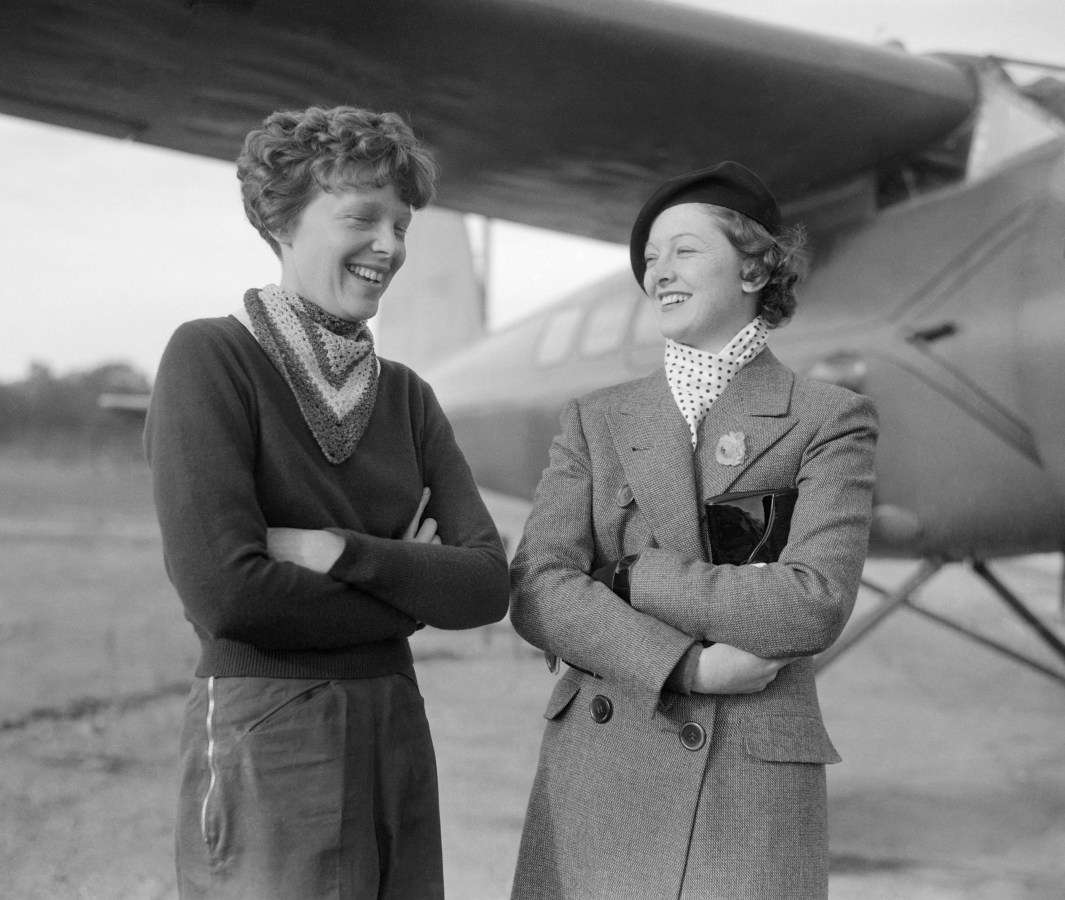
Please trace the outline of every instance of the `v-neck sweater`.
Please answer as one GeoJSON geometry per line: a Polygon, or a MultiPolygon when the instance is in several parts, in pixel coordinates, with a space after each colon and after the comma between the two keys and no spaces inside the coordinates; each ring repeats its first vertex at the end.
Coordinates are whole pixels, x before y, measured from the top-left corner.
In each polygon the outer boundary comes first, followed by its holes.
{"type": "Polygon", "coordinates": [[[449,424],[429,385],[403,364],[382,359],[377,401],[356,451],[343,463],[332,465],[324,457],[302,415],[292,391],[248,330],[233,317],[194,320],[179,327],[163,352],[144,433],[167,570],[202,646],[196,674],[325,678],[368,677],[412,669],[408,636],[422,624],[448,629],[471,628],[499,620],[506,613],[509,591],[505,552],[449,424]],[[344,539],[344,550],[328,574],[269,558],[266,542],[268,527],[328,529],[344,539]],[[424,485],[433,491],[425,515],[437,519],[441,545],[401,540],[418,506],[424,485]]]}

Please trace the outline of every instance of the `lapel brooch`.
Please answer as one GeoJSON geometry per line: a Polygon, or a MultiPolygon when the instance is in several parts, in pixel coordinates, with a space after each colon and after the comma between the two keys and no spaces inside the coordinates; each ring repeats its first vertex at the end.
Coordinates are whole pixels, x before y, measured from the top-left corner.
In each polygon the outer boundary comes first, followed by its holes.
{"type": "Polygon", "coordinates": [[[743,463],[746,455],[745,434],[741,431],[733,431],[721,436],[716,446],[715,455],[716,461],[720,464],[730,466],[736,466],[743,463]]]}

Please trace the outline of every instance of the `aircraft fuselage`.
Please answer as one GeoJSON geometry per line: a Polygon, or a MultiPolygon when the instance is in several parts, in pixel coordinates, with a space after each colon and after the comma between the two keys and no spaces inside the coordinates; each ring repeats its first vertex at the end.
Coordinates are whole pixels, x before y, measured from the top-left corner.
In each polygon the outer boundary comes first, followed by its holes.
{"type": "MultiPolygon", "coordinates": [[[[814,266],[793,322],[770,335],[773,351],[798,373],[836,382],[870,395],[877,404],[881,422],[871,553],[890,556],[989,557],[1065,548],[1065,331],[1065,157],[1061,142],[1044,145],[979,182],[959,184],[883,211],[867,222],[815,240],[814,266]]],[[[452,364],[430,375],[481,485],[503,493],[532,497],[566,400],[592,389],[643,375],[661,364],[662,344],[647,300],[627,271],[486,341],[452,364]]]]}

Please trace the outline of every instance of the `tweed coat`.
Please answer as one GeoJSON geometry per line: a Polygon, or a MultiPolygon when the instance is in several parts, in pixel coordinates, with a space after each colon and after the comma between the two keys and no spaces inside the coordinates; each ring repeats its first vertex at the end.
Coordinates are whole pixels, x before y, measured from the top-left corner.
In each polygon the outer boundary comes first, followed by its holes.
{"type": "Polygon", "coordinates": [[[693,455],[688,428],[672,397],[663,371],[587,395],[567,407],[512,567],[512,622],[529,642],[599,677],[567,667],[550,697],[539,765],[527,812],[512,900],[652,900],[656,898],[803,899],[827,896],[827,827],[824,764],[840,761],[822,724],[811,657],[836,640],[852,610],[867,547],[877,426],[872,401],[845,389],[797,377],[766,349],[739,372],[700,424],[698,451],[693,455]],[[707,556],[701,519],[702,500],[727,491],[775,489],[798,486],[789,541],[778,562],[763,567],[716,565],[707,556]],[[763,691],[744,695],[684,695],[665,690],[665,681],[694,641],[725,642],[766,658],[796,656],[763,691]],[[639,553],[630,575],[630,606],[587,574],[625,555],[639,553]],[[720,464],[714,456],[719,437],[742,431],[747,453],[737,465],[720,464]]]}

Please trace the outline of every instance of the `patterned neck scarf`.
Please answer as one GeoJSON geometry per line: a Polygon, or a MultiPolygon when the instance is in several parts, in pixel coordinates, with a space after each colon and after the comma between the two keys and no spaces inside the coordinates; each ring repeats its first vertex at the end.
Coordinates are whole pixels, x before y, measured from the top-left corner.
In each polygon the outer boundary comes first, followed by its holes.
{"type": "Polygon", "coordinates": [[[690,429],[693,449],[697,446],[697,428],[712,405],[739,371],[765,348],[769,330],[760,315],[735,336],[731,342],[716,355],[667,339],[665,351],[665,369],[671,392],[690,429]]]}
{"type": "Polygon", "coordinates": [[[276,285],[269,285],[260,290],[252,289],[245,294],[244,305],[253,327],[254,335],[293,391],[305,420],[328,462],[338,464],[349,458],[363,435],[373,410],[377,393],[379,368],[371,333],[364,321],[351,322],[338,318],[299,296],[276,285]]]}

